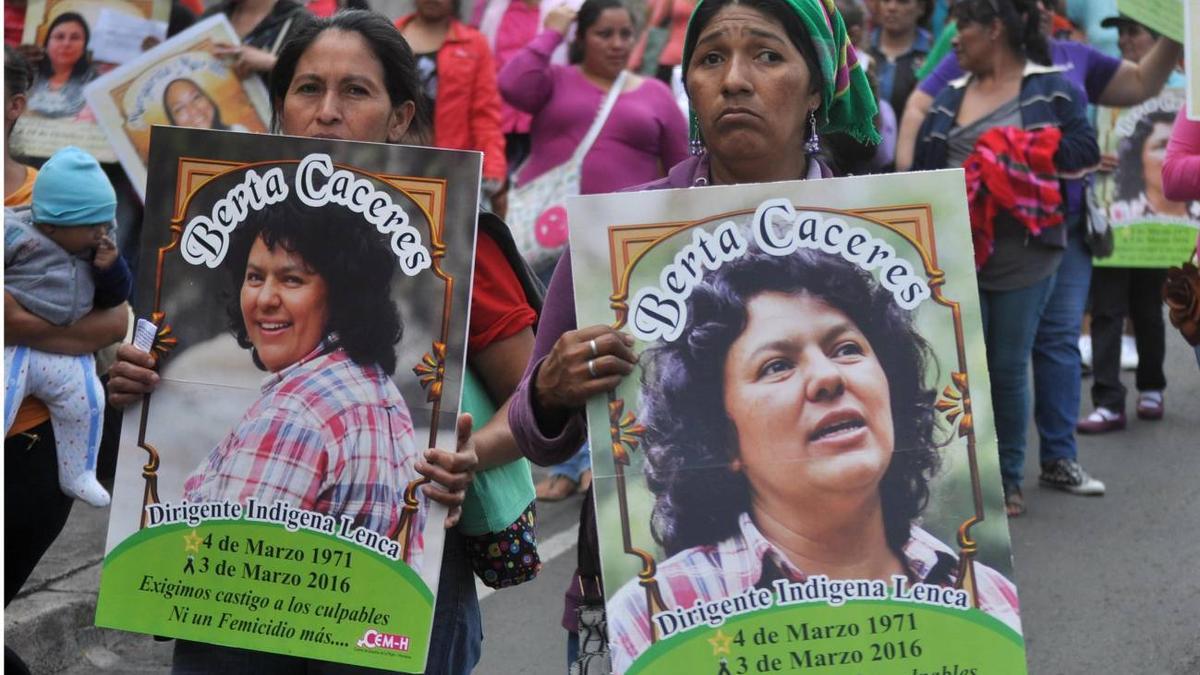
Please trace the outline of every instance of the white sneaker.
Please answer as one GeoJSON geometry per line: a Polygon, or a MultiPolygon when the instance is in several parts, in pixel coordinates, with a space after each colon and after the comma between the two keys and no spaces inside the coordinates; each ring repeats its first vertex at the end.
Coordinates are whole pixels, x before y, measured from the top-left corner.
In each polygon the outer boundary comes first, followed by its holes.
{"type": "Polygon", "coordinates": [[[1078,342],[1078,346],[1081,358],[1082,366],[1086,369],[1091,369],[1093,357],[1092,350],[1092,341],[1090,335],[1081,335],[1078,342]]]}
{"type": "Polygon", "coordinates": [[[1122,370],[1135,370],[1138,366],[1139,361],[1136,346],[1135,337],[1128,335],[1123,335],[1122,340],[1120,361],[1122,370]]]}

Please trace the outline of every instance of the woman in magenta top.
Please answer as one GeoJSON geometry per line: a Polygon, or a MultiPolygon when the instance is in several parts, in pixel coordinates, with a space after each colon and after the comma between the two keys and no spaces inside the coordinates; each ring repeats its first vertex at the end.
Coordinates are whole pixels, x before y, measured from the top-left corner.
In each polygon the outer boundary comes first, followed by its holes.
{"type": "MultiPolygon", "coordinates": [[[[498,74],[501,95],[512,107],[532,114],[530,157],[517,176],[518,187],[568,160],[591,127],[610,87],[624,68],[633,45],[634,25],[629,11],[617,0],[587,0],[578,13],[577,39],[570,45],[568,66],[552,65],[550,57],[576,19],[576,13],[562,5],[546,15],[545,30],[513,57],[498,74]]],[[[666,176],[666,169],[687,157],[687,124],[668,87],[661,82],[630,74],[599,136],[582,164],[581,189],[583,194],[611,192],[666,176]]]]}

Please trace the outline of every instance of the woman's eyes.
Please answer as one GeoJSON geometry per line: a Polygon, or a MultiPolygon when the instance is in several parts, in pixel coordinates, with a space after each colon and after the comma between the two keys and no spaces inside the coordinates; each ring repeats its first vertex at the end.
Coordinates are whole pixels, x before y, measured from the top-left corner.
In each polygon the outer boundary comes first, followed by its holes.
{"type": "Polygon", "coordinates": [[[244,283],[262,283],[263,277],[260,273],[252,271],[247,271],[244,278],[244,283]]]}
{"type": "Polygon", "coordinates": [[[762,50],[756,57],[757,59],[768,63],[775,63],[783,61],[783,56],[778,52],[771,50],[762,50]]]}
{"type": "Polygon", "coordinates": [[[788,360],[783,358],[772,358],[760,367],[758,374],[760,378],[775,375],[789,371],[795,366],[788,360]]]}
{"type": "Polygon", "coordinates": [[[316,83],[312,82],[304,82],[295,87],[295,92],[301,94],[306,94],[317,93],[320,89],[316,83]]]}
{"type": "Polygon", "coordinates": [[[705,54],[701,57],[700,62],[703,65],[717,65],[723,61],[723,56],[716,52],[710,52],[705,54]]]}
{"type": "Polygon", "coordinates": [[[865,354],[865,350],[862,345],[854,341],[848,341],[837,344],[833,349],[833,357],[860,356],[865,354]]]}

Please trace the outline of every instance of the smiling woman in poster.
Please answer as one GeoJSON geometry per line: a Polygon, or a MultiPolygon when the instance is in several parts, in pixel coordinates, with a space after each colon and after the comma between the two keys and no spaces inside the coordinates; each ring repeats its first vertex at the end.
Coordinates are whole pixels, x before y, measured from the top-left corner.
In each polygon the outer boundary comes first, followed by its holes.
{"type": "MultiPolygon", "coordinates": [[[[255,499],[266,506],[280,499],[294,507],[353,519],[353,524],[392,538],[398,531],[405,487],[418,476],[414,466],[419,456],[407,405],[390,377],[396,366],[395,346],[402,334],[401,318],[390,294],[397,259],[366,222],[349,209],[334,205],[313,208],[286,199],[262,211],[235,231],[226,263],[233,285],[228,311],[231,331],[259,368],[269,372],[260,395],[229,434],[185,482],[184,497],[190,502],[255,499]]],[[[420,573],[422,542],[417,534],[406,562],[420,573]]],[[[413,531],[420,533],[426,508],[419,508],[413,531]]]]}
{"type": "MultiPolygon", "coordinates": [[[[868,273],[835,255],[802,250],[786,257],[754,252],[727,264],[696,288],[688,302],[688,323],[679,340],[658,343],[641,355],[645,371],[642,401],[647,447],[647,482],[655,497],[651,530],[669,557],[657,566],[656,578],[667,610],[734,596],[782,578],[799,583],[812,576],[891,581],[895,574],[911,582],[954,587],[959,563],[951,549],[916,524],[930,496],[929,482],[938,465],[933,404],[936,392],[926,385],[927,370],[935,364],[929,345],[914,328],[912,316],[868,273]]],[[[610,602],[609,626],[615,671],[620,672],[652,643],[645,591],[634,578],[610,602]]],[[[1020,631],[1015,586],[995,570],[976,563],[979,608],[1020,631]]]]}
{"type": "Polygon", "coordinates": [[[37,75],[28,95],[28,106],[30,111],[52,118],[67,117],[79,114],[85,108],[84,85],[97,77],[87,52],[91,32],[84,18],[80,14],[65,11],[53,20],[47,32],[43,45],[45,56],[37,65],[37,75]]]}
{"type": "Polygon", "coordinates": [[[170,125],[191,128],[240,131],[249,131],[246,127],[240,124],[227,125],[223,122],[219,106],[196,82],[187,78],[176,78],[168,83],[163,89],[162,102],[164,112],[170,125]]]}

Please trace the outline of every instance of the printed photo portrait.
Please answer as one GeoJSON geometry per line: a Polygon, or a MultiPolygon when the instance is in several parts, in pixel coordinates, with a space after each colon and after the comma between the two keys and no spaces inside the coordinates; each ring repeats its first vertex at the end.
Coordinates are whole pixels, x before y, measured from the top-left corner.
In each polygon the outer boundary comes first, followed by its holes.
{"type": "MultiPolygon", "coordinates": [[[[733,616],[808,602],[825,609],[821,619],[834,623],[848,597],[883,602],[918,594],[956,612],[985,614],[996,629],[1019,639],[1021,627],[1002,500],[972,262],[946,253],[969,243],[969,234],[944,225],[965,207],[944,196],[962,188],[927,177],[863,181],[824,181],[816,198],[816,185],[690,190],[688,196],[647,193],[621,207],[591,196],[571,205],[573,222],[603,219],[607,227],[572,229],[573,273],[597,291],[576,291],[580,326],[607,322],[635,336],[638,367],[608,401],[588,404],[594,466],[600,543],[614,672],[662,672],[663,664],[707,648],[669,656],[671,644],[702,643],[733,616]]],[[[784,630],[766,618],[745,627],[784,630]]]]}
{"type": "Polygon", "coordinates": [[[266,89],[258,78],[239,79],[227,62],[215,56],[211,48],[216,42],[237,43],[236,35],[222,14],[194,26],[93,82],[87,89],[88,99],[131,181],[140,191],[144,191],[151,128],[154,124],[213,130],[266,133],[267,129],[268,106],[266,89]]]}
{"type": "Polygon", "coordinates": [[[120,0],[113,2],[94,0],[47,0],[30,2],[27,8],[23,42],[41,47],[42,58],[34,64],[34,80],[28,94],[28,110],[13,130],[13,150],[23,156],[46,157],[65,143],[78,145],[103,161],[113,161],[114,155],[96,124],[93,112],[87,105],[84,90],[87,85],[115,64],[94,60],[93,49],[97,28],[102,12],[141,20],[156,19],[165,22],[170,4],[162,0],[120,0]]]}

